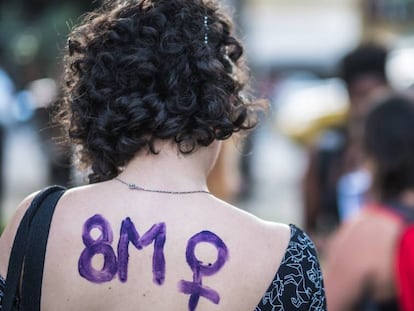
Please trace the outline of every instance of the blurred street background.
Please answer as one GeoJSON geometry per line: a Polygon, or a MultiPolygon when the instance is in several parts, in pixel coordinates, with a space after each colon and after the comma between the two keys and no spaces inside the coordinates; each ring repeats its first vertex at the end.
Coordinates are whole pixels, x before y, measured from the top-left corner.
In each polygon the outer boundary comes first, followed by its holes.
{"type": "MultiPolygon", "coordinates": [[[[393,89],[406,91],[414,82],[414,0],[228,0],[224,3],[229,6],[238,25],[239,36],[246,44],[246,53],[252,76],[252,89],[256,97],[269,99],[270,109],[260,126],[243,144],[233,140],[225,146],[221,161],[210,181],[212,188],[218,195],[263,218],[306,226],[303,190],[304,178],[309,164],[309,153],[326,128],[344,125],[349,107],[349,100],[345,84],[340,73],[340,64],[343,56],[363,43],[373,43],[384,46],[390,51],[387,57],[387,76],[393,89]]],[[[77,185],[85,182],[71,165],[70,151],[60,148],[57,138],[60,129],[50,127],[46,108],[58,98],[62,72],[60,60],[65,48],[66,35],[82,13],[99,5],[100,1],[72,0],[0,0],[0,86],[1,162],[1,224],[5,224],[20,201],[29,193],[50,184],[77,185]]]]}

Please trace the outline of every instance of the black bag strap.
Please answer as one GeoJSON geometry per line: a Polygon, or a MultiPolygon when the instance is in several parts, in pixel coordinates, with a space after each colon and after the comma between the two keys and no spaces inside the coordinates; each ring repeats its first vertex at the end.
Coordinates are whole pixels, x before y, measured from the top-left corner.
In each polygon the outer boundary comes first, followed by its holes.
{"type": "Polygon", "coordinates": [[[23,270],[22,291],[22,295],[21,304],[22,310],[40,310],[41,293],[45,258],[47,244],[50,226],[55,208],[58,201],[63,194],[65,190],[60,189],[47,196],[42,203],[42,208],[38,208],[31,222],[27,245],[23,270]]]}
{"type": "Polygon", "coordinates": [[[22,285],[21,301],[22,310],[40,310],[40,300],[42,280],[46,248],[50,225],[55,207],[57,202],[65,190],[62,186],[51,186],[38,193],[27,210],[21,221],[16,233],[10,256],[2,307],[4,311],[11,311],[18,291],[22,270],[24,262],[24,267],[22,285]]]}

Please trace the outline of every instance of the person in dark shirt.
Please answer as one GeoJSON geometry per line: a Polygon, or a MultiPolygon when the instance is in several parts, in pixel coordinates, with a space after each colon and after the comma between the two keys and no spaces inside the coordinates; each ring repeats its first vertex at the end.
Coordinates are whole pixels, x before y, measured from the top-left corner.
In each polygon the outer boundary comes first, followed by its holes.
{"type": "MultiPolygon", "coordinates": [[[[360,208],[352,206],[348,206],[356,201],[350,200],[346,193],[342,193],[339,181],[348,174],[355,173],[351,178],[355,176],[365,178],[365,171],[359,171],[362,161],[362,154],[361,143],[362,133],[361,129],[366,115],[375,99],[385,96],[391,91],[386,76],[385,66],[388,50],[382,46],[371,44],[363,44],[344,56],[340,66],[340,76],[344,81],[348,91],[350,106],[346,121],[343,125],[325,130],[315,144],[309,150],[309,164],[303,180],[303,194],[305,217],[305,228],[318,242],[322,249],[326,239],[337,227],[347,213],[345,209],[360,208]]],[[[361,203],[366,195],[362,190],[367,188],[366,181],[353,183],[360,185],[358,189],[351,189],[360,196],[361,203]]],[[[348,186],[346,190],[351,190],[348,186]]]]}

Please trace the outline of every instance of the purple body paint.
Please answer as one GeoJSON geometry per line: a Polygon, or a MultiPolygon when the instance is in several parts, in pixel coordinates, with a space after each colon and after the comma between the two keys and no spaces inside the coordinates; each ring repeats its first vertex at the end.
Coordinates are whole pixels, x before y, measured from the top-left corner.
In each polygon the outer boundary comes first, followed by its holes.
{"type": "Polygon", "coordinates": [[[166,238],[166,227],[165,223],[160,223],[153,225],[140,239],[140,237],[131,219],[128,217],[122,222],[118,247],[118,266],[119,278],[122,282],[126,282],[127,278],[129,254],[128,246],[130,242],[139,250],[149,245],[154,241],[154,249],[152,263],[153,279],[154,283],[161,285],[164,283],[165,277],[165,262],[164,251],[163,251],[166,238]]]}
{"type": "MultiPolygon", "coordinates": [[[[141,238],[135,226],[129,217],[122,221],[117,251],[118,259],[111,245],[113,238],[112,230],[110,225],[102,215],[95,215],[86,221],[83,228],[82,239],[85,247],[80,256],[78,263],[78,269],[81,276],[91,282],[98,283],[108,282],[112,280],[118,272],[120,282],[126,282],[128,274],[129,250],[129,243],[132,243],[139,251],[154,242],[154,248],[152,262],[153,279],[154,283],[160,285],[164,284],[166,271],[165,264],[164,247],[166,239],[166,227],[165,223],[154,224],[141,238]],[[92,265],[92,260],[94,256],[102,253],[104,257],[104,263],[101,270],[95,269],[92,265]],[[95,240],[91,235],[92,229],[99,229],[100,235],[95,240]]],[[[202,281],[203,276],[210,276],[217,273],[224,265],[228,259],[228,249],[224,242],[215,234],[209,231],[202,231],[191,238],[188,242],[186,252],[186,259],[188,264],[193,272],[193,282],[182,280],[179,283],[179,288],[182,293],[190,295],[189,302],[189,311],[195,311],[201,296],[218,305],[220,298],[216,290],[203,286],[202,281]],[[217,249],[218,253],[217,260],[211,264],[204,265],[202,261],[198,260],[195,254],[195,248],[200,243],[210,243],[217,249]]]]}
{"type": "Polygon", "coordinates": [[[117,261],[116,256],[111,246],[113,236],[111,228],[108,222],[100,215],[95,215],[87,220],[84,225],[82,237],[85,247],[85,248],[81,254],[78,263],[78,269],[81,276],[94,283],[101,283],[111,281],[117,272],[117,261]],[[97,270],[92,267],[92,258],[98,254],[102,254],[104,257],[104,264],[102,270],[97,270]],[[95,241],[91,235],[91,231],[96,228],[102,233],[95,241]]]}
{"type": "Polygon", "coordinates": [[[202,276],[210,276],[217,273],[224,265],[228,258],[228,249],[224,242],[214,233],[207,231],[202,231],[191,238],[187,244],[186,255],[187,262],[193,272],[193,282],[185,281],[184,280],[180,281],[179,286],[181,292],[190,295],[189,304],[189,310],[194,311],[198,304],[199,298],[203,297],[218,305],[220,298],[219,294],[214,290],[202,285],[202,276]],[[209,243],[215,246],[218,252],[217,261],[213,264],[203,265],[202,262],[197,259],[195,255],[195,249],[198,243],[209,243]]]}
{"type": "Polygon", "coordinates": [[[80,256],[78,263],[78,269],[81,276],[90,281],[96,283],[110,282],[118,272],[119,278],[123,283],[127,281],[129,255],[129,251],[128,247],[130,242],[139,250],[154,242],[154,249],[152,262],[153,280],[157,285],[163,285],[165,278],[165,267],[164,246],[166,239],[166,227],[165,223],[160,223],[153,225],[140,239],[140,237],[134,225],[129,217],[122,221],[118,246],[118,259],[111,245],[113,238],[112,230],[110,225],[102,215],[95,215],[87,220],[84,225],[82,237],[85,247],[80,256]],[[96,270],[92,265],[92,258],[98,254],[104,255],[104,264],[102,270],[96,270]],[[92,229],[98,229],[101,234],[96,240],[91,235],[92,229]]]}

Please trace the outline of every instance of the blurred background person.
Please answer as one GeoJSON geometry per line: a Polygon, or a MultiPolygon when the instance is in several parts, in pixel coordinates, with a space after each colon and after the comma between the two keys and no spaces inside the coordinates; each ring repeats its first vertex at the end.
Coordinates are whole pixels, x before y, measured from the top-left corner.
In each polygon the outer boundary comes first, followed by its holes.
{"type": "Polygon", "coordinates": [[[321,133],[315,144],[310,149],[310,161],[304,177],[304,192],[305,226],[309,231],[320,236],[322,245],[324,238],[337,227],[341,220],[349,217],[359,209],[364,200],[370,185],[370,175],[362,168],[361,129],[366,115],[374,98],[383,96],[390,91],[386,76],[385,68],[387,56],[387,49],[381,46],[372,44],[364,44],[346,54],[341,63],[339,71],[347,89],[349,100],[349,109],[343,123],[330,127],[321,133]]]}
{"type": "Polygon", "coordinates": [[[386,74],[387,49],[381,46],[372,44],[367,44],[358,48],[346,56],[343,61],[341,75],[345,82],[348,91],[350,102],[350,107],[345,130],[344,137],[343,156],[342,163],[339,164],[341,172],[335,188],[337,194],[335,197],[338,208],[339,220],[344,221],[356,214],[367,199],[369,189],[371,185],[371,177],[369,173],[363,166],[362,131],[366,115],[371,108],[372,103],[375,103],[378,99],[388,95],[391,91],[386,74]]]}
{"type": "Polygon", "coordinates": [[[6,134],[6,130],[7,126],[11,123],[12,119],[12,114],[11,112],[15,89],[14,83],[4,67],[3,63],[5,58],[4,54],[4,50],[0,42],[0,224],[2,221],[2,205],[4,193],[4,154],[4,150],[6,134]]]}
{"type": "MultiPolygon", "coordinates": [[[[367,116],[364,133],[363,144],[366,156],[365,161],[366,167],[372,175],[372,200],[366,203],[357,216],[343,223],[329,244],[325,261],[325,269],[328,303],[329,310],[335,311],[344,310],[411,310],[398,308],[398,301],[399,291],[402,287],[397,272],[402,269],[401,274],[409,276],[406,266],[399,266],[397,255],[399,251],[399,241],[406,224],[414,223],[414,143],[414,102],[405,97],[399,96],[393,96],[379,102],[367,116]]],[[[409,246],[414,253],[414,237],[409,246]]],[[[412,303],[414,299],[411,291],[410,295],[412,303]]],[[[410,283],[414,284],[413,278],[410,283]]]]}
{"type": "Polygon", "coordinates": [[[50,116],[52,112],[51,104],[56,101],[59,95],[56,81],[50,77],[33,81],[27,86],[32,98],[34,109],[32,122],[34,130],[38,135],[39,142],[47,160],[47,179],[50,184],[56,184],[68,187],[76,183],[73,176],[72,155],[72,151],[70,147],[57,137],[62,137],[63,129],[59,124],[53,123],[50,116]]]}

